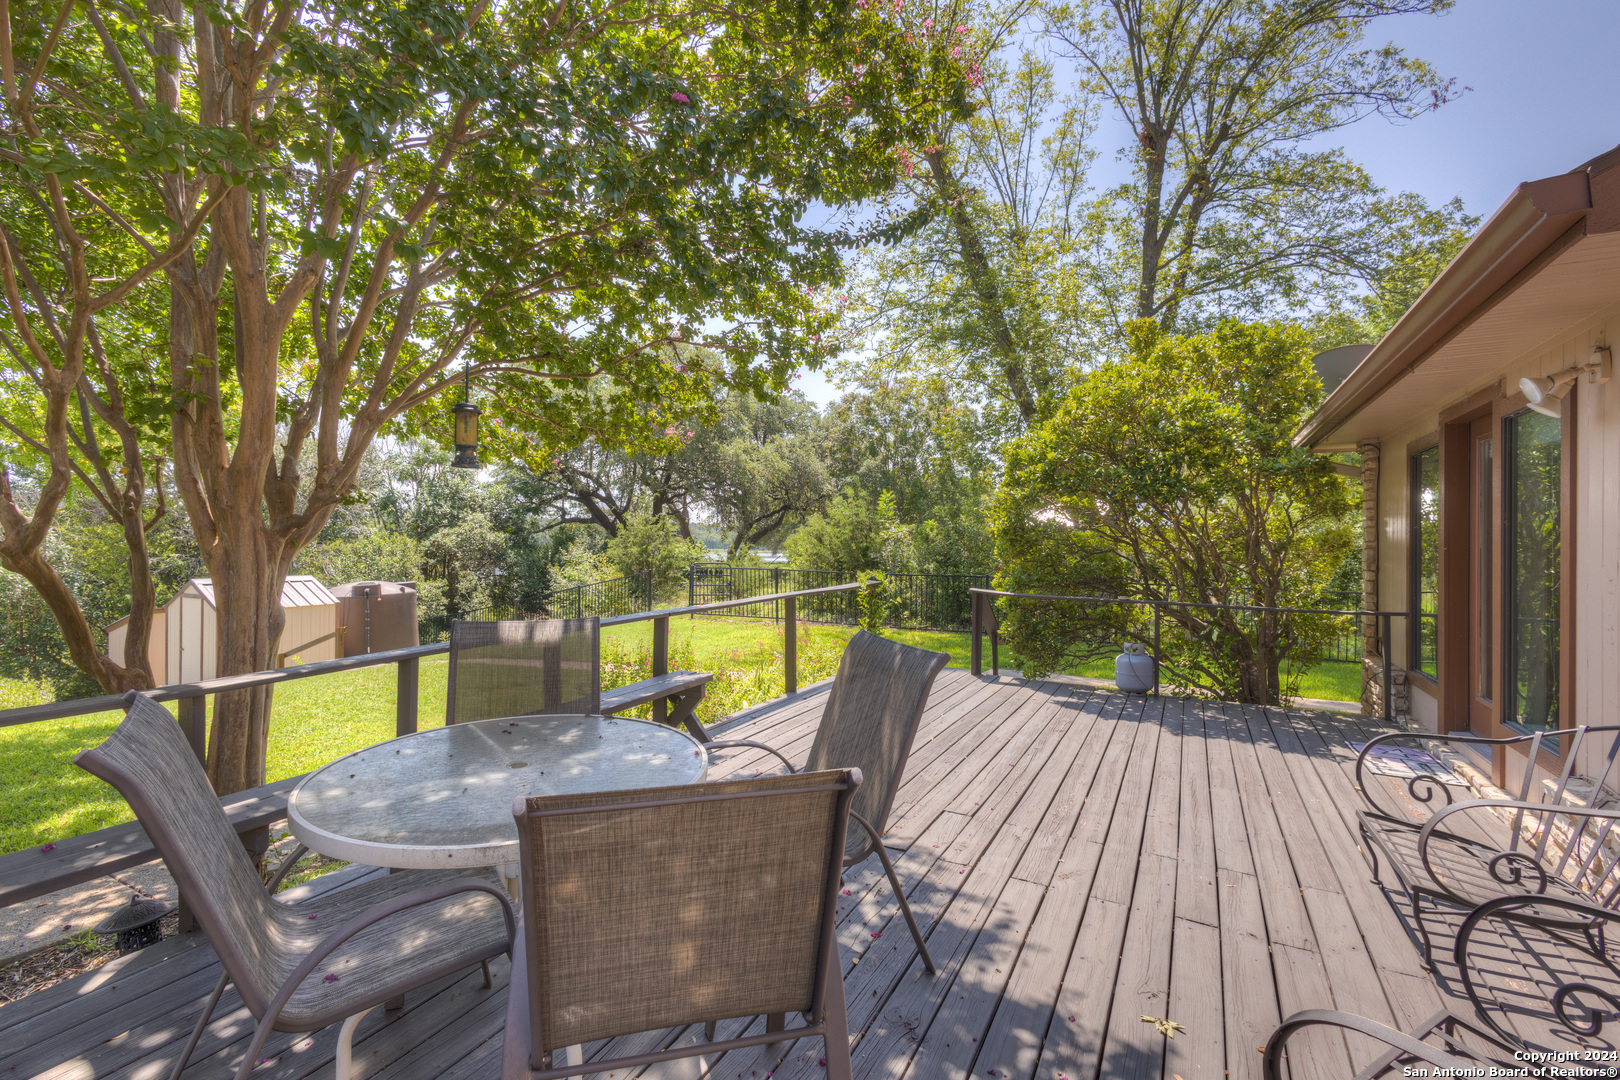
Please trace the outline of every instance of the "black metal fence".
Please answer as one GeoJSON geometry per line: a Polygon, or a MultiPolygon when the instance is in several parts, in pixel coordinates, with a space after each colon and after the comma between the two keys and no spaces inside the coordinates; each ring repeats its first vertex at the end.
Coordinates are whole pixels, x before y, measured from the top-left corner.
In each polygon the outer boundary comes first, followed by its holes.
{"type": "MultiPolygon", "coordinates": [[[[887,576],[885,624],[901,629],[966,630],[971,626],[971,588],[989,588],[989,575],[892,574],[887,576]]],[[[736,567],[709,563],[689,566],[689,606],[855,582],[858,576],[851,572],[792,569],[783,567],[736,567]]],[[[796,617],[802,622],[847,625],[859,622],[860,610],[856,592],[799,598],[796,617]]],[[[725,617],[781,620],[783,616],[780,601],[729,609],[725,617]]]]}
{"type": "MultiPolygon", "coordinates": [[[[856,581],[856,575],[847,572],[792,569],[783,567],[736,567],[712,563],[699,563],[688,566],[688,606],[732,601],[757,596],[846,584],[856,581]]],[[[859,606],[854,591],[798,598],[797,617],[800,622],[823,624],[852,624],[859,620],[859,606]]],[[[781,601],[770,601],[727,609],[723,617],[782,620],[783,614],[781,601]]]]}
{"type": "MultiPolygon", "coordinates": [[[[461,616],[470,621],[517,619],[612,617],[653,610],[653,573],[649,570],[626,576],[555,590],[544,595],[538,604],[519,607],[491,607],[461,616]]],[[[428,620],[423,620],[424,637],[428,632],[428,620]]],[[[447,636],[449,628],[447,619],[442,633],[447,636]]]]}
{"type": "MultiPolygon", "coordinates": [[[[1346,618],[1342,620],[1344,625],[1340,632],[1330,640],[1323,652],[1322,662],[1359,664],[1362,660],[1363,636],[1360,618],[1346,618]]],[[[1354,594],[1328,593],[1322,597],[1318,606],[1331,609],[1356,610],[1360,608],[1362,596],[1358,593],[1354,594]]]]}
{"type": "Polygon", "coordinates": [[[536,611],[522,613],[521,618],[566,618],[611,617],[653,610],[653,571],[647,570],[618,578],[584,584],[547,593],[536,611]]]}

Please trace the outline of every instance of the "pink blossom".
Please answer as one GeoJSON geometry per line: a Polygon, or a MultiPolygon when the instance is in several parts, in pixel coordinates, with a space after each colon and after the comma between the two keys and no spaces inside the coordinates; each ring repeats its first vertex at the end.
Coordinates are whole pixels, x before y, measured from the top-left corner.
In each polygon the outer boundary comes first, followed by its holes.
{"type": "Polygon", "coordinates": [[[960,57],[962,50],[960,46],[957,46],[952,49],[951,55],[953,58],[960,57]]]}
{"type": "Polygon", "coordinates": [[[43,853],[50,853],[56,846],[54,842],[48,842],[39,849],[43,853]]]}
{"type": "Polygon", "coordinates": [[[930,30],[934,27],[934,22],[931,18],[924,21],[922,25],[924,30],[930,30]]]}
{"type": "Polygon", "coordinates": [[[680,92],[673,92],[670,97],[676,101],[683,103],[689,103],[690,99],[688,96],[680,92]]]}
{"type": "Polygon", "coordinates": [[[955,27],[955,32],[958,34],[965,34],[968,30],[968,26],[964,24],[955,27]]]}

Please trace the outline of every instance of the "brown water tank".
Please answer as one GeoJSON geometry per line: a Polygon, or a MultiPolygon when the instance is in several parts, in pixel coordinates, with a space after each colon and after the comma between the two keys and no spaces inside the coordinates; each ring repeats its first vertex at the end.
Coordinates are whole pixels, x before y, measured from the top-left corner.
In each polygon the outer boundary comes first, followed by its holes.
{"type": "Polygon", "coordinates": [[[420,645],[415,583],[375,582],[352,582],[335,586],[330,590],[338,599],[337,625],[343,629],[343,656],[348,657],[420,645]]]}

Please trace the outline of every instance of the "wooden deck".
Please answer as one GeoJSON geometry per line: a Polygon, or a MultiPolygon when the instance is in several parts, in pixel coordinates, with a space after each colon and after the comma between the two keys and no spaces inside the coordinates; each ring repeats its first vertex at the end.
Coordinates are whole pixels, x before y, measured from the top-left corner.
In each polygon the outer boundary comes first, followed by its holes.
{"type": "MultiPolygon", "coordinates": [[[[1448,964],[1426,974],[1402,920],[1370,878],[1352,827],[1357,806],[1348,744],[1374,732],[1351,717],[1113,694],[1066,683],[982,678],[949,668],[936,684],[893,815],[888,841],[940,971],[924,973],[875,859],[850,871],[839,919],[857,1078],[1244,1079],[1259,1077],[1260,1048],[1280,1018],[1302,1008],[1338,1008],[1406,1028],[1447,1006],[1448,964]],[[1168,1017],[1184,1029],[1169,1040],[1143,1017],[1168,1017]]],[[[162,1080],[219,973],[208,943],[190,934],[0,1009],[0,1078],[162,1080]]],[[[502,961],[492,991],[474,973],[411,993],[402,1014],[371,1013],[356,1035],[356,1057],[367,1077],[484,1078],[497,1076],[507,968],[502,961]]],[[[761,739],[802,760],[823,705],[824,686],[750,711],[723,729],[726,737],[761,739]]],[[[820,1041],[805,1040],[778,1065],[756,1050],[646,1069],[646,1076],[818,1080],[820,1041]]],[[[232,1075],[253,1022],[229,992],[185,1075],[198,1080],[232,1075]]],[[[335,1028],[311,1035],[274,1035],[254,1078],[330,1077],[335,1028]]],[[[1319,1036],[1290,1062],[1296,1077],[1347,1076],[1370,1048],[1319,1036]]],[[[1537,975],[1529,946],[1501,937],[1492,978],[1509,999],[1537,975]]],[[[690,1030],[659,1032],[586,1048],[589,1056],[646,1050],[701,1036],[690,1030]]],[[[743,750],[717,762],[716,777],[766,768],[762,754],[743,750]]],[[[335,888],[370,871],[354,867],[305,888],[335,888]]],[[[717,934],[746,911],[715,912],[717,934]]],[[[1436,919],[1438,953],[1450,947],[1443,919],[1436,919]]],[[[1528,1030],[1539,1022],[1527,1013],[1514,1020],[1528,1030]]]]}

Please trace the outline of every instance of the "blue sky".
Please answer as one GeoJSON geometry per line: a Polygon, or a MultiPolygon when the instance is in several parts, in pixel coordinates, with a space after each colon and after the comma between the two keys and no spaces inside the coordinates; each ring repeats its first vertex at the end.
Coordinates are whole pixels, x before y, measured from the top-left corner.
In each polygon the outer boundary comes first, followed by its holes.
{"type": "MultiPolygon", "coordinates": [[[[1620,0],[1462,0],[1444,17],[1402,16],[1381,19],[1368,34],[1369,43],[1394,42],[1411,54],[1431,61],[1445,75],[1472,89],[1457,100],[1416,120],[1396,125],[1375,117],[1337,134],[1334,138],[1386,188],[1418,192],[1435,204],[1460,195],[1469,211],[1487,218],[1520,182],[1567,171],[1620,143],[1620,0]]],[[[799,385],[811,399],[823,405],[840,394],[820,373],[806,372],[799,385]]],[[[1099,158],[1093,176],[1105,183],[1114,166],[1107,150],[1099,158]]],[[[1101,135],[1124,141],[1105,124],[1101,135]]]]}

